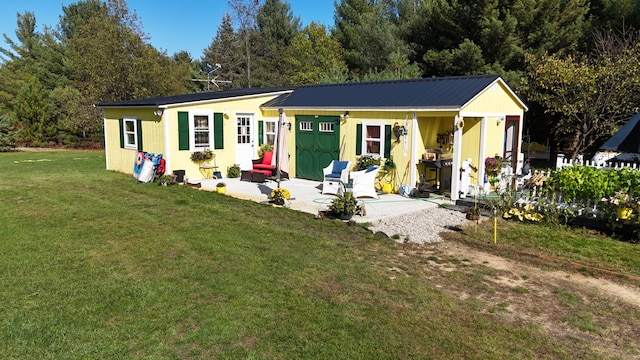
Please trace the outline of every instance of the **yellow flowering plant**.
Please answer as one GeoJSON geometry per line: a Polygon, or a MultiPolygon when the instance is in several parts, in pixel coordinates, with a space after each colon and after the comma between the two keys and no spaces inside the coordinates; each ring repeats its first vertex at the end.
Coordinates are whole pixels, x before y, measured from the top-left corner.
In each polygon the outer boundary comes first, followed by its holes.
{"type": "Polygon", "coordinates": [[[290,198],[291,197],[290,193],[287,189],[283,188],[276,188],[274,189],[273,189],[270,195],[271,200],[275,203],[283,203],[284,201],[285,200],[290,198]]]}
{"type": "Polygon", "coordinates": [[[517,219],[521,221],[527,220],[533,222],[539,222],[543,219],[543,215],[537,212],[533,204],[528,204],[521,208],[513,207],[507,211],[503,213],[503,218],[508,219],[517,219]]]}

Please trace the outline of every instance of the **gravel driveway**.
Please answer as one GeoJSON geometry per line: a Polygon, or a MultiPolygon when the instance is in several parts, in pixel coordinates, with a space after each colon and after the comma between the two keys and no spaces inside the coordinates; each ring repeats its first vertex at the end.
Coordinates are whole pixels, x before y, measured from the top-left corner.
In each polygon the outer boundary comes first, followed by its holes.
{"type": "Polygon", "coordinates": [[[463,212],[442,208],[433,208],[404,214],[375,221],[367,228],[374,232],[382,232],[400,242],[409,242],[423,244],[443,241],[439,233],[446,231],[452,231],[450,227],[460,227],[467,221],[463,212]]]}

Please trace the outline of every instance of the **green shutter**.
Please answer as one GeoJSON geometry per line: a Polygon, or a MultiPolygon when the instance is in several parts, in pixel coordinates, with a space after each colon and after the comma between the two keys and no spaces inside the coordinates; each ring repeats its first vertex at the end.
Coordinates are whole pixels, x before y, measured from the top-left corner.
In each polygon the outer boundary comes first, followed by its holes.
{"type": "Polygon", "coordinates": [[[259,122],[258,120],[258,144],[259,146],[263,144],[264,142],[264,138],[263,134],[264,130],[264,121],[260,120],[259,122]]]}
{"type": "Polygon", "coordinates": [[[179,146],[179,150],[189,150],[189,123],[188,125],[189,119],[188,112],[178,112],[178,130],[179,146]]]}
{"type": "Polygon", "coordinates": [[[392,126],[390,125],[385,125],[385,142],[384,157],[389,159],[391,151],[392,133],[392,126]]]}
{"type": "Polygon", "coordinates": [[[356,127],[356,152],[355,150],[356,155],[361,155],[362,151],[362,124],[357,124],[356,127]]]}
{"type": "Polygon", "coordinates": [[[224,149],[224,142],[223,113],[214,113],[214,149],[224,149]]]}
{"type": "Polygon", "coordinates": [[[138,119],[137,122],[136,126],[137,130],[137,139],[138,151],[143,151],[142,129],[142,121],[138,119]]]}
{"type": "Polygon", "coordinates": [[[119,124],[120,142],[120,148],[124,148],[124,121],[121,117],[119,120],[119,124]]]}

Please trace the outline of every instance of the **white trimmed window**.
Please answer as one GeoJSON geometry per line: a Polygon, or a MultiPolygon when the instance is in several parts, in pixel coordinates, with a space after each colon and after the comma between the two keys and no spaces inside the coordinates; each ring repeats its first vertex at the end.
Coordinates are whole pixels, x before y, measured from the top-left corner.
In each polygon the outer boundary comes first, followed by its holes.
{"type": "Polygon", "coordinates": [[[276,137],[277,129],[277,121],[265,120],[263,133],[264,143],[269,144],[273,146],[275,146],[276,137]]]}
{"type": "Polygon", "coordinates": [[[129,149],[138,150],[138,140],[137,136],[138,132],[137,125],[138,127],[137,120],[132,118],[123,118],[123,130],[124,148],[129,149]]]}
{"type": "Polygon", "coordinates": [[[189,111],[190,151],[200,151],[204,149],[213,149],[214,145],[213,142],[214,137],[213,132],[214,125],[213,120],[213,111],[189,111]]]}
{"type": "Polygon", "coordinates": [[[362,155],[370,155],[380,157],[384,157],[385,141],[385,122],[362,122],[362,155]]]}

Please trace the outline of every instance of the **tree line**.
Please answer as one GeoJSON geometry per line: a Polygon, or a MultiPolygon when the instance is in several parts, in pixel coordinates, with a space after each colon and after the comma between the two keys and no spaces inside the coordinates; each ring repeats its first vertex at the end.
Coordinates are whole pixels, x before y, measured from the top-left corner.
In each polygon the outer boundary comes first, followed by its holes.
{"type": "Polygon", "coordinates": [[[212,85],[190,79],[206,77],[208,63],[222,65],[214,74],[232,83],[214,84],[212,89],[274,86],[499,73],[531,107],[526,117],[527,130],[534,138],[553,137],[558,148],[577,153],[593,150],[637,110],[640,103],[640,35],[640,2],[633,0],[345,0],[335,3],[334,25],[329,28],[315,22],[303,27],[285,0],[229,0],[229,13],[225,13],[210,44],[197,59],[184,50],[169,56],[151,45],[135,12],[129,9],[125,0],[81,0],[62,7],[58,25],[37,32],[34,12],[17,14],[15,41],[4,35],[6,47],[0,47],[0,148],[14,145],[90,147],[100,146],[102,139],[102,116],[93,103],[206,91],[212,85]]]}

